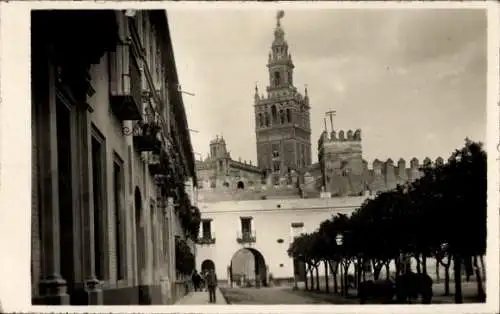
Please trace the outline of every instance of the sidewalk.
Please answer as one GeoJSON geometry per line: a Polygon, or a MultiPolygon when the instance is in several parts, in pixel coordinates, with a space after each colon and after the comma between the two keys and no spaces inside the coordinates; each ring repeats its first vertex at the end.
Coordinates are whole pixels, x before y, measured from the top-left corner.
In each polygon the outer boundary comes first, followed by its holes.
{"type": "MultiPolygon", "coordinates": [[[[182,298],[175,303],[177,305],[195,305],[210,304],[209,301],[209,297],[208,292],[204,291],[202,292],[192,292],[182,298]]],[[[224,297],[221,292],[219,288],[217,286],[216,291],[216,304],[218,305],[227,304],[224,297]]]]}

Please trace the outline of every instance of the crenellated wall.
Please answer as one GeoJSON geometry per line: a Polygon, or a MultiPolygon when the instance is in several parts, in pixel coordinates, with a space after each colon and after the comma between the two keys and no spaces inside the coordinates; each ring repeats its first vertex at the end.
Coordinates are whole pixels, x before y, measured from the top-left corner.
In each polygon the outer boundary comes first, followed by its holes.
{"type": "Polygon", "coordinates": [[[330,192],[332,196],[357,195],[362,195],[367,191],[374,193],[393,189],[402,184],[415,181],[422,175],[421,166],[433,163],[443,163],[443,159],[440,157],[433,161],[428,157],[424,159],[422,165],[417,158],[412,158],[409,162],[408,167],[405,159],[399,159],[397,164],[390,158],[385,161],[375,159],[370,166],[362,157],[361,129],[353,130],[326,133],[328,132],[323,132],[318,142],[318,155],[323,178],[323,183],[326,192],[330,192]]]}

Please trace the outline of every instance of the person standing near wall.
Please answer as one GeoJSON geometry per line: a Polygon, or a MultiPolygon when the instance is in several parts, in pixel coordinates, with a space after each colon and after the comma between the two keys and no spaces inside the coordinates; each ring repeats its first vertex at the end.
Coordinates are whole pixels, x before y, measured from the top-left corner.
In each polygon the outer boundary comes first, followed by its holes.
{"type": "Polygon", "coordinates": [[[209,298],[209,302],[212,303],[216,303],[216,296],[215,292],[217,285],[217,277],[214,269],[210,269],[206,277],[206,283],[208,290],[209,298]]]}

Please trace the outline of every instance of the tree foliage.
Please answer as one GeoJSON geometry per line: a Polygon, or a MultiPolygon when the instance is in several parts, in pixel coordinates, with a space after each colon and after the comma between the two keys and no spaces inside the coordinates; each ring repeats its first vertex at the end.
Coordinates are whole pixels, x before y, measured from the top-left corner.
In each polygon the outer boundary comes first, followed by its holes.
{"type": "Polygon", "coordinates": [[[175,252],[176,268],[181,274],[186,275],[190,275],[195,268],[195,258],[188,245],[185,240],[181,239],[176,239],[175,244],[175,252]]]}
{"type": "Polygon", "coordinates": [[[367,200],[350,216],[339,214],[321,223],[317,231],[311,234],[305,234],[295,239],[288,251],[289,256],[300,260],[308,264],[314,264],[320,261],[357,261],[359,265],[364,260],[370,260],[378,266],[393,260],[398,261],[402,254],[412,256],[418,260],[431,256],[441,258],[445,255],[458,257],[463,261],[484,255],[486,250],[486,192],[487,181],[486,154],[481,144],[466,139],[463,147],[453,152],[447,162],[430,164],[426,164],[421,168],[422,176],[415,181],[398,187],[393,190],[382,192],[367,200]],[[337,237],[341,233],[343,245],[337,245],[337,237]]]}

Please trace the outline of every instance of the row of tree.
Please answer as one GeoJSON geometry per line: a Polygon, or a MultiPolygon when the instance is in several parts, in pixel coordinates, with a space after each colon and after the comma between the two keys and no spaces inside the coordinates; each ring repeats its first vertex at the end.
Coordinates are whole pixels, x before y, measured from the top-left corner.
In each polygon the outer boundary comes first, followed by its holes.
{"type": "MultiPolygon", "coordinates": [[[[367,200],[350,216],[339,214],[321,223],[319,229],[311,234],[305,234],[295,239],[288,251],[289,256],[306,264],[306,273],[310,274],[310,286],[306,279],[306,288],[314,288],[314,270],[316,274],[316,288],[319,289],[318,269],[323,263],[326,275],[329,269],[333,276],[335,293],[337,290],[337,275],[340,268],[341,282],[341,292],[346,290],[350,276],[345,276],[350,266],[354,265],[354,281],[359,285],[369,264],[373,270],[373,275],[377,280],[384,266],[389,277],[389,264],[396,263],[396,276],[404,272],[403,262],[409,258],[416,260],[417,272],[427,273],[427,258],[434,257],[445,270],[446,294],[449,290],[449,267],[453,264],[455,287],[455,303],[463,303],[461,280],[464,266],[468,276],[475,274],[478,284],[478,295],[483,300],[485,296],[479,264],[484,267],[483,259],[486,249],[486,199],[487,183],[486,154],[481,144],[466,139],[464,147],[454,152],[446,163],[424,165],[421,170],[423,174],[418,180],[379,194],[367,200]]],[[[328,290],[328,276],[325,276],[327,284],[328,290]]]]}

